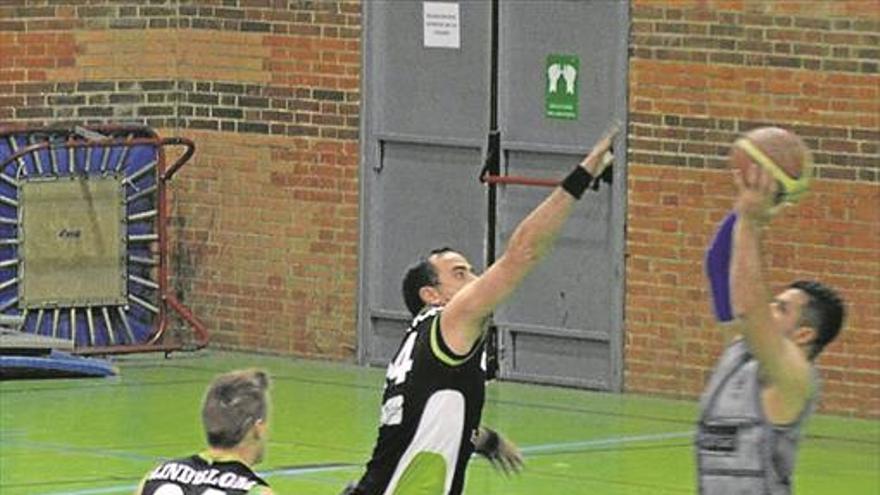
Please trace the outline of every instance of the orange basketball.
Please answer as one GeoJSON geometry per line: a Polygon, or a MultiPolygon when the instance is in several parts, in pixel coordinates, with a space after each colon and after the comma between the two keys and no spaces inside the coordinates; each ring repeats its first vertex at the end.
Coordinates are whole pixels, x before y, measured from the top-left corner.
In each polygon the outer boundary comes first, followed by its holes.
{"type": "Polygon", "coordinates": [[[812,157],[810,151],[801,138],[792,132],[778,127],[759,127],[748,132],[734,143],[730,156],[731,165],[744,172],[755,162],[773,174],[780,186],[780,202],[796,203],[807,192],[812,175],[812,157]]]}

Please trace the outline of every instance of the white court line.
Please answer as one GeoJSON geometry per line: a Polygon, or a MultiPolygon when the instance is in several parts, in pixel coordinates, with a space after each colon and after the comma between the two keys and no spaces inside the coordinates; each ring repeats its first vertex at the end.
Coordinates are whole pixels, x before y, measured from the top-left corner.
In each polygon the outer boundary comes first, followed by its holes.
{"type": "Polygon", "coordinates": [[[670,432],[655,434],[615,437],[575,442],[571,442],[547,444],[528,446],[521,448],[521,452],[525,454],[534,453],[546,453],[591,447],[594,447],[646,441],[656,441],[672,439],[692,437],[695,433],[691,430],[687,431],[670,432]]]}
{"type": "MultiPolygon", "coordinates": [[[[546,453],[576,449],[651,441],[656,441],[689,437],[693,436],[693,431],[678,431],[653,434],[611,437],[607,438],[573,442],[542,444],[522,447],[521,451],[525,454],[536,453],[546,453]]],[[[292,477],[310,474],[350,470],[355,468],[360,469],[362,465],[335,465],[323,467],[318,466],[312,467],[294,468],[260,471],[259,475],[265,477],[273,476],[280,477],[292,477]]],[[[46,492],[39,495],[95,495],[119,493],[130,493],[137,487],[136,483],[102,488],[88,489],[74,491],[46,492]]]]}

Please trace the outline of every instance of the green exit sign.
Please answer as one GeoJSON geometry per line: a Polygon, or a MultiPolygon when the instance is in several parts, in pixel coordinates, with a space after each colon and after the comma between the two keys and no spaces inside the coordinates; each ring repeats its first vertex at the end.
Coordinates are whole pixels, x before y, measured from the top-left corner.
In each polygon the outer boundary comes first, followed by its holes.
{"type": "Polygon", "coordinates": [[[578,118],[578,97],[579,59],[576,55],[551,54],[547,57],[545,69],[545,117],[552,118],[574,120],[578,118]]]}

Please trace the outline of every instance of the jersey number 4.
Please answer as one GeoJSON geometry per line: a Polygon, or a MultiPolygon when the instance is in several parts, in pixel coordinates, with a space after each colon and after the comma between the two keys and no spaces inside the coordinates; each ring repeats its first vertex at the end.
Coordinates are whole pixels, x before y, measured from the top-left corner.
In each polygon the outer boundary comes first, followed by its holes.
{"type": "Polygon", "coordinates": [[[394,385],[401,385],[406,379],[408,372],[412,369],[413,361],[411,357],[414,348],[417,332],[413,331],[408,336],[399,352],[393,361],[389,364],[386,375],[387,379],[393,382],[394,385]]]}

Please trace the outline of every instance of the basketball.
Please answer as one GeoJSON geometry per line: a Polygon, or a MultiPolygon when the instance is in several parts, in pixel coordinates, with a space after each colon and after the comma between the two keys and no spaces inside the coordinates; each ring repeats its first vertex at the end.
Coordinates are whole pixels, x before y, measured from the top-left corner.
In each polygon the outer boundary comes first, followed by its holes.
{"type": "Polygon", "coordinates": [[[761,127],[752,130],[736,141],[731,150],[731,165],[744,173],[755,162],[770,172],[779,184],[778,203],[796,204],[807,192],[813,175],[812,158],[810,151],[801,138],[792,132],[778,127],[761,127]]]}

